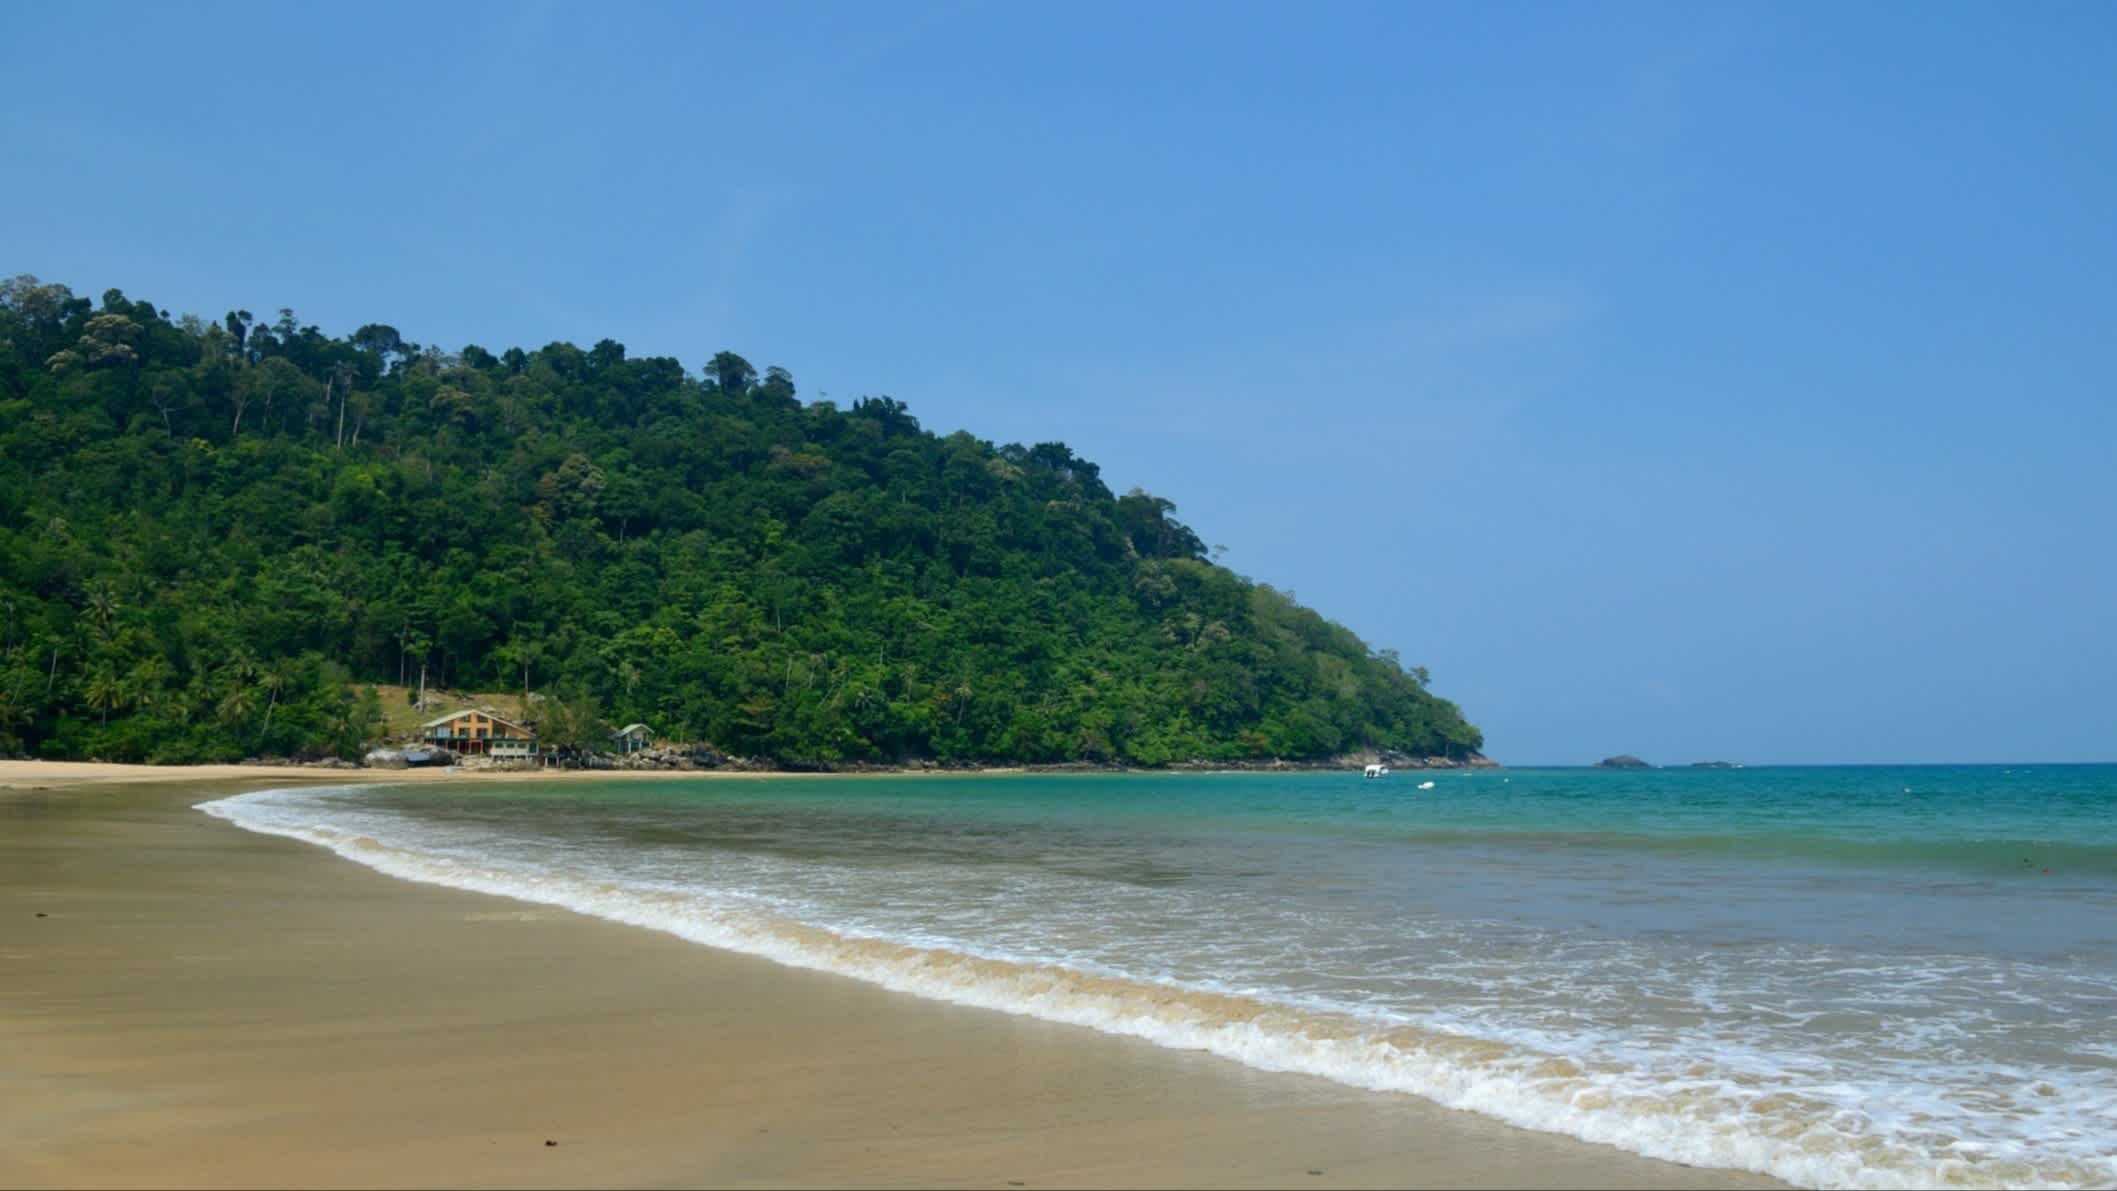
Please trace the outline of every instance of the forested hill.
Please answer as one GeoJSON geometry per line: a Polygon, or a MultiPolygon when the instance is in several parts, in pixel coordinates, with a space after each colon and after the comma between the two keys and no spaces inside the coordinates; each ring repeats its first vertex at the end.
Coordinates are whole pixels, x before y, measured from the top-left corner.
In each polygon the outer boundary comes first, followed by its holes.
{"type": "Polygon", "coordinates": [[[266,755],[352,755],[379,732],[373,684],[414,681],[549,695],[552,725],[644,720],[665,735],[795,765],[902,760],[1132,763],[1322,758],[1364,746],[1467,759],[1482,738],[1425,680],[1283,594],[1211,564],[1170,503],[1136,490],[1115,496],[1090,464],[1059,443],[995,446],[965,433],[933,435],[893,399],[802,403],[790,374],[721,352],[695,377],[673,358],[630,359],[620,343],[442,353],[374,324],[334,339],[283,310],[270,323],[236,311],[215,324],[107,291],[99,305],[24,276],[0,286],[0,752],[178,762],[266,755]]]}

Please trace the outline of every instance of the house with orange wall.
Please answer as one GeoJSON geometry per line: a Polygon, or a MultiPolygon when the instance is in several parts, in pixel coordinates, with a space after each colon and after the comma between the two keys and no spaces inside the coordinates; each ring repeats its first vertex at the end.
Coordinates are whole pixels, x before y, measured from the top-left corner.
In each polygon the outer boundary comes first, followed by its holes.
{"type": "Polygon", "coordinates": [[[448,750],[462,756],[488,756],[502,760],[528,760],[536,758],[537,750],[534,730],[483,710],[465,709],[427,722],[421,726],[420,739],[432,746],[448,750]]]}

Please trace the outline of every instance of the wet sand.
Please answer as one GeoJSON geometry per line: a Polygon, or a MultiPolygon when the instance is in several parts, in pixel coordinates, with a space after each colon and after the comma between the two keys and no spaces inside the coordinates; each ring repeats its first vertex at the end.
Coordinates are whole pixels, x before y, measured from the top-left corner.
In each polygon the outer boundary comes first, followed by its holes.
{"type": "Polygon", "coordinates": [[[1776,1187],[1765,1178],[1674,1166],[1429,1105],[1037,1020],[931,1002],[544,907],[393,880],[295,841],[249,834],[189,808],[207,796],[299,780],[345,781],[347,773],[195,775],[85,788],[0,768],[0,850],[0,1186],[723,1186],[1776,1187]]]}

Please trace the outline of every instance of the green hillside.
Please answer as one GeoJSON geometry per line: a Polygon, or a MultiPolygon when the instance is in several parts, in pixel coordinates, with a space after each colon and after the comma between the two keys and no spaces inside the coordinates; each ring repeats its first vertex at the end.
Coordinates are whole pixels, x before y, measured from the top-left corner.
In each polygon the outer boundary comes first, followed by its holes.
{"type": "Polygon", "coordinates": [[[0,750],[44,756],[180,762],[272,755],[351,755],[380,732],[375,683],[430,683],[550,694],[553,730],[645,719],[667,736],[799,766],[868,761],[1016,762],[1318,759],[1365,746],[1468,759],[1482,738],[1424,679],[1278,591],[1213,565],[1169,502],[1136,490],[1118,496],[1062,443],[994,446],[967,433],[931,434],[893,399],[802,403],[789,373],[719,353],[698,377],[673,358],[630,359],[620,343],[441,353],[375,324],[335,339],[283,312],[269,324],[239,311],[214,324],[107,292],[99,305],[25,276],[0,286],[0,750]]]}

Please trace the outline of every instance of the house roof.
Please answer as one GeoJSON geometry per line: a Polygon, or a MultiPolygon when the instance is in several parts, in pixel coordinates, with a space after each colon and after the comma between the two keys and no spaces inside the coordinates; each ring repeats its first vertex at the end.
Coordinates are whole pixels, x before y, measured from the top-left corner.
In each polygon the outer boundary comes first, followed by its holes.
{"type": "Polygon", "coordinates": [[[646,723],[631,723],[613,733],[614,736],[628,736],[637,733],[651,733],[652,729],[646,723]]]}
{"type": "Polygon", "coordinates": [[[474,713],[482,715],[498,724],[514,729],[525,737],[534,735],[532,730],[522,725],[491,712],[476,708],[466,708],[425,722],[420,727],[425,728],[435,728],[474,713]]]}

